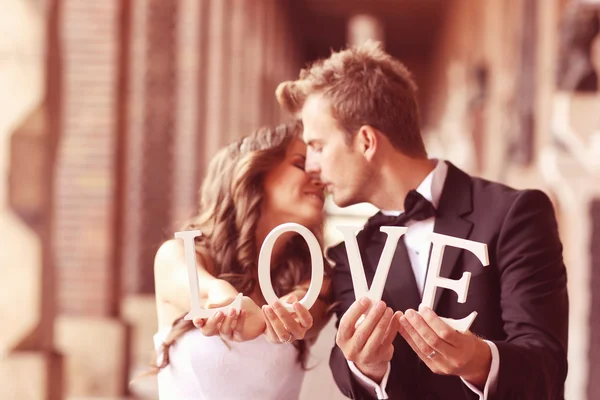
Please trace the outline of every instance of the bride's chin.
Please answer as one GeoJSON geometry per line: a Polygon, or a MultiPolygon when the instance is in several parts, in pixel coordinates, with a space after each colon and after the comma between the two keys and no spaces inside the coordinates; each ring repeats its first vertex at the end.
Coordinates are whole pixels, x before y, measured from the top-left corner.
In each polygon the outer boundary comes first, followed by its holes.
{"type": "Polygon", "coordinates": [[[313,230],[321,226],[323,219],[318,217],[305,217],[303,218],[295,218],[295,221],[291,221],[303,226],[309,229],[309,230],[313,230]]]}

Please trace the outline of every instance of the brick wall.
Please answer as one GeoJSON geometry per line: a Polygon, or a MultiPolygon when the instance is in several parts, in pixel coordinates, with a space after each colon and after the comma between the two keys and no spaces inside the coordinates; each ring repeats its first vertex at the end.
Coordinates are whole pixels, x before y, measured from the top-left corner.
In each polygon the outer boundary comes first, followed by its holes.
{"type": "Polygon", "coordinates": [[[146,30],[146,68],[143,75],[146,93],[144,97],[143,140],[142,145],[141,208],[134,211],[142,214],[140,230],[136,234],[140,241],[139,271],[145,272],[138,275],[138,291],[145,293],[152,293],[154,289],[152,271],[153,262],[155,253],[171,227],[171,202],[172,196],[171,184],[173,177],[173,144],[176,127],[176,113],[177,105],[176,92],[178,84],[177,77],[177,51],[176,30],[178,1],[149,0],[146,16],[149,29],[146,30]]]}
{"type": "Polygon", "coordinates": [[[111,312],[111,301],[115,287],[113,274],[110,266],[112,253],[111,242],[113,203],[115,118],[114,111],[116,96],[117,20],[116,15],[118,2],[109,0],[95,2],[72,0],[64,0],[63,7],[61,29],[64,68],[63,93],[62,135],[58,156],[56,184],[56,226],[55,235],[58,279],[59,283],[59,311],[65,314],[105,315],[111,312]]]}
{"type": "Polygon", "coordinates": [[[148,28],[147,17],[147,12],[149,0],[134,0],[131,8],[130,51],[130,59],[128,75],[129,80],[127,97],[129,104],[127,135],[125,171],[125,184],[126,188],[123,218],[126,244],[119,249],[122,253],[122,265],[123,281],[125,293],[135,292],[140,285],[138,276],[135,272],[134,266],[139,265],[140,260],[141,244],[139,240],[139,233],[141,229],[142,215],[139,211],[142,207],[142,180],[143,170],[142,165],[143,153],[145,106],[144,99],[146,95],[145,79],[147,44],[146,32],[148,28]]]}
{"type": "Polygon", "coordinates": [[[176,67],[177,75],[176,100],[177,99],[175,136],[174,141],[174,174],[172,182],[172,190],[173,200],[171,204],[171,211],[174,225],[179,226],[194,208],[195,198],[197,190],[197,172],[196,159],[199,140],[199,122],[204,119],[199,111],[201,106],[200,102],[201,98],[199,87],[200,81],[200,61],[202,57],[201,39],[199,34],[202,18],[203,3],[196,0],[182,0],[178,2],[177,19],[177,63],[176,67]]]}

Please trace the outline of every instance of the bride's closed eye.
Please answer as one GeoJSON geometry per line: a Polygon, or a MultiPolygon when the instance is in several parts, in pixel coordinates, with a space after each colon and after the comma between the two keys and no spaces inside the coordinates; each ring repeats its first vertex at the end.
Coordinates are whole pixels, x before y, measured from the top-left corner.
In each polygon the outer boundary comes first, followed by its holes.
{"type": "Polygon", "coordinates": [[[295,159],[293,163],[294,166],[304,171],[305,169],[305,157],[303,156],[297,156],[299,157],[295,157],[295,159]]]}

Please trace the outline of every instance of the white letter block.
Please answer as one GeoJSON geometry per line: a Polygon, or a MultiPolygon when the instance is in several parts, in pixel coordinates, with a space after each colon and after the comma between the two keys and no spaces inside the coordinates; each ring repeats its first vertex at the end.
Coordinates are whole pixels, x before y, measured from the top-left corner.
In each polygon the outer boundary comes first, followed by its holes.
{"type": "MultiPolygon", "coordinates": [[[[311,282],[307,294],[299,301],[305,308],[309,309],[313,306],[317,299],[321,290],[323,282],[324,268],[322,250],[314,234],[308,228],[296,223],[285,223],[278,226],[268,234],[263,243],[259,254],[258,267],[258,277],[260,288],[265,299],[270,306],[279,300],[272,287],[271,274],[271,257],[274,244],[281,234],[291,231],[298,233],[306,240],[310,251],[312,269],[311,282]]],[[[287,304],[281,303],[289,312],[295,312],[291,304],[287,304]]]]}
{"type": "Polygon", "coordinates": [[[186,320],[191,320],[195,318],[208,318],[214,315],[217,311],[222,311],[226,316],[229,309],[234,308],[239,314],[241,307],[241,303],[243,294],[239,293],[233,302],[228,306],[218,308],[206,309],[201,307],[200,300],[198,277],[196,262],[196,256],[194,244],[194,238],[202,235],[198,229],[191,231],[175,232],[175,237],[183,239],[187,266],[190,291],[191,311],[183,318],[186,320]]]}
{"type": "MultiPolygon", "coordinates": [[[[466,301],[471,274],[470,272],[464,272],[460,280],[456,280],[440,277],[440,272],[443,254],[446,245],[459,248],[470,251],[477,256],[481,263],[485,266],[489,265],[489,258],[486,244],[435,233],[431,233],[429,239],[433,244],[423,295],[422,304],[433,309],[436,287],[446,288],[452,290],[458,294],[458,302],[463,303],[466,301]]],[[[443,321],[456,330],[462,332],[468,330],[478,313],[473,312],[468,316],[459,320],[440,317],[443,321]]]]}
{"type": "Polygon", "coordinates": [[[349,264],[355,295],[357,300],[363,297],[369,298],[373,304],[381,299],[391,264],[398,242],[407,229],[406,227],[402,227],[384,226],[380,227],[380,231],[386,233],[388,236],[377,267],[373,281],[370,289],[368,288],[363,263],[360,254],[356,238],[356,232],[361,230],[361,227],[345,225],[340,225],[336,228],[342,232],[348,257],[349,264]]]}

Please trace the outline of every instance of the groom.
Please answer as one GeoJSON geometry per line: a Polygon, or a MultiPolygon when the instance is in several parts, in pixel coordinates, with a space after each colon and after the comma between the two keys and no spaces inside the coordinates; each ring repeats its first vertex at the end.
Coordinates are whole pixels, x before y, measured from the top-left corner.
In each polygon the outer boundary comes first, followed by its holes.
{"type": "Polygon", "coordinates": [[[421,136],[415,84],[404,65],[383,51],[378,44],[372,42],[338,52],[302,71],[298,81],[281,83],[276,92],[281,106],[301,118],[304,125],[304,139],[308,146],[306,170],[320,176],[338,206],[343,207],[367,201],[381,210],[367,222],[357,238],[368,284],[372,282],[386,238],[379,228],[385,225],[407,226],[408,230],[398,243],[381,301],[375,304],[355,296],[347,254],[343,242],[329,250],[328,255],[335,263],[332,285],[337,306],[338,331],[330,362],[335,381],[345,395],[354,399],[562,399],[567,371],[567,340],[568,304],[565,267],[552,204],[543,192],[535,190],[519,191],[500,184],[469,176],[449,162],[429,159],[421,136]],[[472,274],[466,303],[458,303],[455,292],[438,288],[432,308],[420,307],[430,251],[428,236],[431,231],[487,244],[490,264],[485,268],[472,253],[448,246],[444,251],[440,277],[459,280],[465,271],[472,274]],[[478,314],[469,331],[462,333],[450,328],[440,317],[461,319],[474,311],[478,314]]]}

